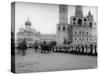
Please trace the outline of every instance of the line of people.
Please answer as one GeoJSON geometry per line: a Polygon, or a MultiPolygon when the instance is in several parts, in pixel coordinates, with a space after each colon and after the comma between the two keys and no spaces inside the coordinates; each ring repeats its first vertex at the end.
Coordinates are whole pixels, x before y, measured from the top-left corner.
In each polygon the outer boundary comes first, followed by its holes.
{"type": "Polygon", "coordinates": [[[97,55],[97,44],[95,43],[88,43],[90,44],[86,43],[88,44],[75,44],[64,46],[55,46],[53,49],[54,52],[57,52],[70,53],[83,55],[87,54],[85,55],[97,55]]]}

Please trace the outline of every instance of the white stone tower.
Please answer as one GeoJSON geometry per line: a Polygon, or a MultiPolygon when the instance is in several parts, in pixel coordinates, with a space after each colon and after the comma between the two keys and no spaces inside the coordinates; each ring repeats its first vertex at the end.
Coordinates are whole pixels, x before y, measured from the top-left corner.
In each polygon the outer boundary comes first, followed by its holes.
{"type": "Polygon", "coordinates": [[[69,35],[68,31],[69,27],[68,22],[68,6],[66,5],[59,5],[59,24],[57,24],[57,43],[59,44],[63,44],[65,40],[67,43],[69,40],[69,35]]]}

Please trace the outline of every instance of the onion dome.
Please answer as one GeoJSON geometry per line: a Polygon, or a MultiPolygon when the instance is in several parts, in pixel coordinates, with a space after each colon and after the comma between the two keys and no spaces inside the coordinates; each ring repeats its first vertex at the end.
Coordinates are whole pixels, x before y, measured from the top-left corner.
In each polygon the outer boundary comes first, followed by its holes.
{"type": "Polygon", "coordinates": [[[26,27],[27,25],[31,26],[31,22],[29,21],[29,17],[25,23],[26,27]]]}

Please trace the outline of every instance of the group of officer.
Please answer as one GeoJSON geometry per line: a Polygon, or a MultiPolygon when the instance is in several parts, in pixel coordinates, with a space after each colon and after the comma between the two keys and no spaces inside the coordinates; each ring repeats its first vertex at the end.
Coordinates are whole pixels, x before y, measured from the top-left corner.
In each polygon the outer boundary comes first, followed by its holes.
{"type": "Polygon", "coordinates": [[[83,55],[97,55],[97,44],[95,43],[88,43],[82,44],[78,43],[76,44],[67,45],[61,46],[55,46],[53,49],[54,52],[57,52],[70,53],[83,55]]]}

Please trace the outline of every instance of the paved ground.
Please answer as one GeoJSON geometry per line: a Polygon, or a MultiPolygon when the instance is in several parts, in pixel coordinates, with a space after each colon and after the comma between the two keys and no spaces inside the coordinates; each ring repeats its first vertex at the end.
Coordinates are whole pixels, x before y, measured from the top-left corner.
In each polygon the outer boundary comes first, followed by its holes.
{"type": "Polygon", "coordinates": [[[26,56],[23,56],[16,54],[15,59],[16,60],[15,63],[16,71],[17,73],[30,72],[36,72],[47,71],[64,70],[79,69],[83,69],[88,68],[86,69],[92,68],[96,68],[97,64],[97,57],[95,56],[86,56],[76,55],[61,53],[53,53],[47,54],[35,53],[33,49],[28,49],[26,53],[26,56]]]}

